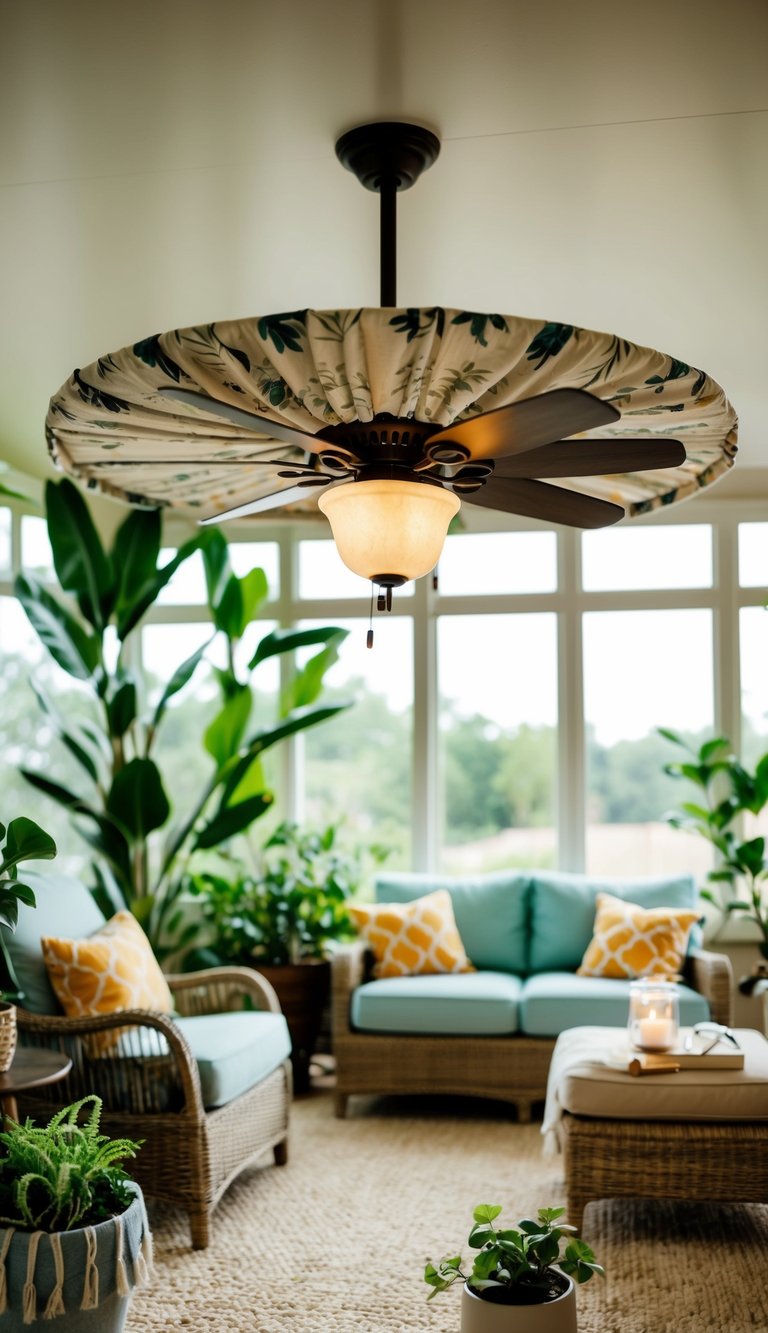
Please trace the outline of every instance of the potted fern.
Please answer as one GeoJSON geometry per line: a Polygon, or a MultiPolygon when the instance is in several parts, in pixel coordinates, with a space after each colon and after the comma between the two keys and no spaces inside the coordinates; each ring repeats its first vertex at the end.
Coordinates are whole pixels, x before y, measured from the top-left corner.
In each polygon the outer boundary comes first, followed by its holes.
{"type": "Polygon", "coordinates": [[[19,1333],[42,1320],[55,1320],[57,1328],[98,1333],[117,1333],[124,1328],[132,1288],[146,1283],[151,1265],[151,1241],[142,1194],[120,1163],[134,1155],[140,1145],[127,1139],[111,1140],[99,1132],[101,1099],[92,1094],[57,1112],[46,1126],[9,1121],[7,1130],[0,1134],[0,1324],[9,1333],[19,1333]]]}
{"type": "Polygon", "coordinates": [[[428,1262],[423,1279],[433,1288],[428,1299],[462,1279],[461,1333],[577,1333],[575,1283],[582,1283],[603,1272],[589,1245],[571,1233],[576,1229],[559,1220],[564,1215],[564,1208],[541,1208],[536,1219],[523,1219],[510,1229],[493,1226],[503,1209],[493,1204],[475,1207],[468,1243],[477,1253],[470,1273],[463,1272],[461,1255],[441,1259],[438,1266],[428,1262]]]}

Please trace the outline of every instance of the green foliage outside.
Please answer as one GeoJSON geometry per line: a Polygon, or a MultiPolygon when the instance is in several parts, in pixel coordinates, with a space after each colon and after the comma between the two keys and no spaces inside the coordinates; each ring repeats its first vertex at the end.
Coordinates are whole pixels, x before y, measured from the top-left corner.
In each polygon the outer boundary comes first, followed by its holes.
{"type": "Polygon", "coordinates": [[[161,566],[161,518],[158,511],[131,510],[117,530],[110,549],[103,545],[82,494],[66,479],[46,486],[47,525],[60,592],[55,595],[29,573],[17,576],[15,591],[40,641],[58,667],[83,686],[83,706],[78,714],[64,713],[40,683],[32,683],[49,726],[75,761],[76,779],[65,784],[50,777],[47,768],[21,770],[31,785],[65,809],[93,852],[94,895],[106,916],[125,905],[133,911],[158,949],[162,947],[190,856],[228,844],[268,810],[274,800],[263,771],[263,754],[284,739],[339,713],[346,705],[314,706],[345,631],[330,626],[301,631],[276,629],[262,638],[244,671],[237,666],[239,642],[267,599],[266,576],[257,568],[238,578],[231,569],[227,541],[218,529],[202,529],[161,566]],[[205,567],[210,636],[194,653],[168,670],[159,698],[149,705],[147,683],[134,644],[144,618],[178,567],[199,549],[205,567]],[[174,774],[159,769],[157,742],[172,701],[190,683],[216,637],[223,639],[226,666],[213,669],[218,691],[218,707],[201,735],[207,763],[205,778],[188,807],[175,806],[174,774]],[[270,723],[253,728],[254,700],[253,674],[263,662],[311,644],[319,650],[291,677],[270,723]]]}
{"type": "Polygon", "coordinates": [[[759,816],[768,805],[768,753],[759,759],[753,772],[744,767],[726,738],[714,738],[696,748],[675,732],[664,729],[659,733],[686,754],[685,760],[665,764],[665,771],[674,778],[687,780],[702,794],[699,800],[686,802],[665,817],[672,826],[701,836],[713,846],[718,854],[718,864],[708,874],[708,883],[716,887],[701,889],[701,896],[726,914],[741,913],[754,921],[761,932],[760,952],[768,959],[768,862],[765,837],[742,838],[741,821],[745,814],[759,816]],[[746,900],[738,893],[742,884],[746,890],[746,900]]]}
{"type": "Polygon", "coordinates": [[[92,1094],[58,1111],[46,1126],[38,1127],[28,1118],[23,1125],[10,1121],[10,1128],[0,1134],[0,1224],[28,1231],[59,1232],[97,1224],[128,1208],[135,1196],[128,1186],[130,1178],[120,1162],[135,1155],[141,1144],[127,1139],[111,1140],[99,1132],[102,1103],[100,1098],[92,1094]],[[90,1102],[91,1110],[83,1124],[78,1125],[78,1115],[90,1102]]]}
{"type": "Polygon", "coordinates": [[[541,1208],[536,1219],[523,1219],[511,1228],[497,1228],[493,1225],[503,1210],[498,1205],[480,1205],[473,1210],[474,1223],[468,1238],[468,1245],[478,1252],[469,1273],[462,1272],[462,1255],[442,1259],[438,1265],[427,1263],[423,1280],[432,1287],[428,1300],[452,1286],[457,1279],[467,1282],[478,1295],[500,1286],[522,1303],[543,1303],[560,1295],[554,1266],[578,1283],[584,1283],[597,1274],[604,1275],[604,1270],[596,1261],[592,1249],[577,1236],[566,1237],[576,1229],[560,1220],[565,1208],[541,1208]]]}
{"type": "Polygon", "coordinates": [[[347,908],[348,901],[359,893],[369,862],[379,864],[387,857],[386,849],[376,846],[364,850],[359,844],[345,845],[336,824],[321,830],[303,829],[285,821],[265,843],[249,871],[242,862],[230,858],[222,862],[221,873],[206,871],[188,875],[184,888],[197,899],[198,913],[206,924],[199,933],[209,935],[209,943],[189,950],[183,965],[190,970],[227,963],[248,966],[260,963],[280,965],[327,957],[329,944],[354,934],[347,908]]]}

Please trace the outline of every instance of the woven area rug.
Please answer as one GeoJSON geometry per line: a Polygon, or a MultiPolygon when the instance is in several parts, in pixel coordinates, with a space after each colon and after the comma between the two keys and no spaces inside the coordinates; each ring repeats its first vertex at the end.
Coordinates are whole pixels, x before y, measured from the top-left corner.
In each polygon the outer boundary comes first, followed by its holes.
{"type": "MultiPolygon", "coordinates": [[[[540,1207],[564,1203],[561,1159],[542,1156],[539,1127],[514,1124],[503,1107],[476,1102],[356,1099],[347,1121],[334,1120],[330,1093],[318,1089],[294,1103],[289,1165],[249,1171],[230,1188],[214,1214],[213,1241],[208,1251],[191,1252],[185,1220],[164,1207],[151,1208],[157,1263],[152,1289],[135,1296],[127,1327],[129,1333],[169,1330],[208,1333],[459,1333],[459,1302],[457,1289],[426,1303],[423,1262],[459,1251],[468,1233],[473,1205],[484,1202],[501,1204],[510,1223],[540,1207]]],[[[578,1290],[579,1333],[749,1333],[768,1330],[768,1206],[704,1206],[615,1202],[592,1203],[585,1212],[583,1231],[608,1273],[578,1290]]]]}

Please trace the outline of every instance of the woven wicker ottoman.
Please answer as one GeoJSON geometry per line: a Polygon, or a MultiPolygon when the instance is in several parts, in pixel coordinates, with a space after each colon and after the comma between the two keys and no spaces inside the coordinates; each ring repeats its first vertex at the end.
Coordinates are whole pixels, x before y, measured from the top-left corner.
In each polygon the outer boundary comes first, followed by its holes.
{"type": "Polygon", "coordinates": [[[768,1203],[768,1041],[758,1032],[740,1028],[734,1032],[745,1054],[744,1070],[682,1070],[676,1073],[635,1077],[608,1063],[622,1037],[615,1029],[579,1027],[567,1031],[558,1038],[551,1063],[543,1132],[557,1141],[564,1155],[568,1221],[580,1229],[587,1202],[612,1197],[768,1203]]]}

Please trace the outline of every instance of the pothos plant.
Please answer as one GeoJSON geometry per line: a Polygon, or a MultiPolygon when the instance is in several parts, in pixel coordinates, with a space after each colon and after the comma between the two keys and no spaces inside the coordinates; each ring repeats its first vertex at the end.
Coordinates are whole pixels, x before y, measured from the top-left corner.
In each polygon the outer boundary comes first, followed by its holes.
{"type": "Polygon", "coordinates": [[[563,1207],[539,1209],[536,1219],[522,1219],[514,1227],[504,1228],[493,1226],[502,1211],[501,1206],[484,1204],[475,1208],[467,1244],[477,1252],[470,1272],[463,1272],[461,1255],[445,1258],[435,1265],[430,1262],[425,1266],[424,1281],[432,1287],[428,1300],[452,1286],[459,1278],[483,1299],[508,1304],[542,1304],[560,1297],[569,1286],[561,1275],[565,1274],[578,1283],[584,1283],[597,1274],[604,1275],[604,1270],[596,1261],[593,1251],[584,1241],[574,1235],[575,1228],[559,1220],[565,1211],[563,1207]]]}
{"type": "Polygon", "coordinates": [[[267,597],[267,580],[259,567],[239,578],[232,570],[227,541],[219,529],[203,528],[161,564],[161,518],[159,510],[131,510],[117,529],[110,547],[104,546],[81,492],[66,479],[46,486],[47,528],[60,590],[56,595],[30,574],[19,574],[14,589],[40,640],[58,666],[87,687],[91,711],[85,720],[63,717],[39,682],[32,685],[50,724],[79,767],[83,783],[67,787],[39,771],[21,770],[29,783],[68,810],[76,828],[93,849],[94,896],[106,916],[127,905],[160,949],[167,916],[180,890],[183,866],[192,852],[219,847],[249,827],[274,801],[261,765],[263,753],[286,738],[332,716],[348,704],[314,705],[346,631],[332,626],[301,630],[275,630],[262,638],[245,669],[238,669],[238,644],[267,597]],[[169,670],[158,699],[149,705],[147,683],[133,647],[145,616],[178,568],[199,550],[204,563],[211,635],[195,652],[169,670]],[[221,706],[201,738],[210,762],[207,779],[188,810],[172,810],[173,781],[163,777],[157,750],[158,735],[172,700],[191,680],[217,636],[223,639],[225,666],[215,671],[221,706]],[[253,674],[263,662],[309,645],[319,648],[302,669],[294,672],[271,725],[253,728],[253,674]]]}
{"type": "Polygon", "coordinates": [[[198,899],[201,913],[210,930],[210,943],[190,951],[183,965],[189,969],[230,963],[248,966],[293,964],[306,959],[325,959],[331,943],[354,933],[346,905],[360,887],[368,858],[379,864],[387,857],[387,850],[378,846],[345,846],[340,836],[340,826],[332,823],[323,829],[303,829],[294,823],[282,822],[266,842],[249,870],[237,859],[223,863],[220,874],[206,870],[189,876],[187,887],[198,899]]]}
{"type": "Polygon", "coordinates": [[[768,959],[768,862],[765,836],[741,838],[740,821],[744,814],[760,815],[768,804],[768,754],[762,756],[752,773],[737,758],[728,739],[720,737],[709,740],[696,749],[677,733],[668,729],[659,729],[660,734],[687,754],[684,760],[666,764],[664,771],[672,777],[686,779],[699,789],[702,799],[682,803],[679,810],[669,812],[665,817],[670,825],[705,838],[718,852],[717,865],[706,875],[710,886],[700,889],[701,897],[726,914],[741,913],[752,919],[761,931],[760,951],[768,959]],[[746,887],[746,898],[739,895],[739,884],[746,887]]]}
{"type": "Polygon", "coordinates": [[[55,841],[37,824],[24,816],[10,821],[7,827],[0,823],[0,842],[5,840],[0,852],[0,928],[0,993],[6,1001],[15,1001],[23,998],[7,948],[5,932],[15,932],[18,920],[19,904],[35,908],[36,903],[34,891],[18,879],[18,866],[22,861],[54,859],[57,851],[55,841]]]}

